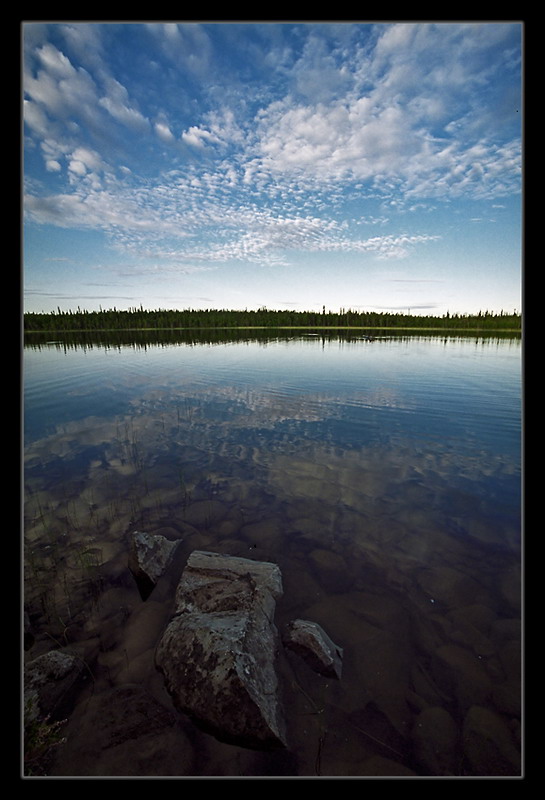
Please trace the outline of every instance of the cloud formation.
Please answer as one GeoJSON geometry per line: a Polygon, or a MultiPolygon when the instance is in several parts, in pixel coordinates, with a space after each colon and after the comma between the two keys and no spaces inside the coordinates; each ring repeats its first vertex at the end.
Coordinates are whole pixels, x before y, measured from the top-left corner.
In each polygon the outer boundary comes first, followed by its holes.
{"type": "Polygon", "coordinates": [[[160,259],[165,264],[248,262],[266,265],[289,264],[295,253],[350,253],[366,259],[401,259],[434,243],[443,235],[432,227],[432,203],[449,204],[456,200],[500,202],[520,192],[521,171],[520,100],[520,25],[506,23],[260,24],[127,23],[95,24],[25,24],[24,109],[27,161],[33,169],[25,200],[26,223],[104,232],[114,247],[160,259]],[[383,229],[374,236],[361,236],[360,224],[379,224],[383,229]]]}

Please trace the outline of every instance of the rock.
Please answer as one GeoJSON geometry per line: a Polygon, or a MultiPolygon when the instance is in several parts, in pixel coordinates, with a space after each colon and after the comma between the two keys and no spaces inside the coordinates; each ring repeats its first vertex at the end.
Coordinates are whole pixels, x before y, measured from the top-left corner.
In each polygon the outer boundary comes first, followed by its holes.
{"type": "Polygon", "coordinates": [[[195,753],[190,741],[178,723],[176,715],[165,708],[141,686],[125,684],[89,697],[79,703],[69,721],[66,730],[66,742],[63,746],[62,758],[53,768],[51,776],[104,777],[142,777],[147,778],[195,774],[195,753]]]}
{"type": "Polygon", "coordinates": [[[491,626],[491,636],[493,640],[499,643],[512,640],[521,641],[522,633],[521,618],[509,618],[507,619],[499,619],[491,626]]]}
{"type": "Polygon", "coordinates": [[[191,503],[184,511],[184,521],[199,529],[203,528],[206,529],[224,519],[228,513],[228,507],[218,500],[201,500],[191,503]]]}
{"type": "Polygon", "coordinates": [[[143,532],[135,531],[132,535],[128,566],[136,581],[142,599],[146,600],[154,589],[157,582],[164,573],[180,541],[171,541],[160,535],[153,535],[143,532]]]}
{"type": "Polygon", "coordinates": [[[454,642],[472,650],[478,656],[489,658],[496,654],[496,646],[489,635],[492,624],[495,620],[495,613],[489,608],[481,603],[472,605],[462,606],[448,612],[447,617],[452,626],[449,636],[454,642]]]}
{"type": "Polygon", "coordinates": [[[416,719],[412,731],[413,750],[415,758],[425,775],[440,776],[446,776],[455,774],[459,759],[460,736],[457,725],[450,714],[441,707],[429,707],[421,712],[416,719]]]}
{"type": "Polygon", "coordinates": [[[472,578],[455,569],[448,567],[428,567],[417,571],[416,580],[422,589],[434,603],[438,602],[450,609],[461,606],[481,603],[485,596],[483,588],[472,578]]]}
{"type": "Polygon", "coordinates": [[[420,703],[423,707],[440,705],[446,699],[432,677],[422,664],[415,662],[411,667],[411,683],[415,692],[420,699],[420,703]]]}
{"type": "Polygon", "coordinates": [[[31,624],[29,614],[25,609],[24,614],[24,647],[25,651],[31,649],[34,643],[34,635],[31,624]]]}
{"type": "Polygon", "coordinates": [[[60,720],[69,713],[73,705],[74,698],[80,687],[86,674],[86,670],[84,662],[74,654],[61,650],[55,650],[38,657],[25,665],[24,676],[25,724],[41,718],[50,717],[54,720],[60,720]]]}
{"type": "Polygon", "coordinates": [[[500,712],[511,717],[520,718],[521,714],[521,708],[522,688],[520,682],[512,681],[506,681],[502,683],[494,686],[492,694],[492,700],[496,709],[500,712]]]}
{"type": "Polygon", "coordinates": [[[514,681],[521,682],[522,658],[521,646],[520,642],[514,640],[505,643],[499,650],[499,655],[500,661],[507,678],[514,681]]]}
{"type": "Polygon", "coordinates": [[[516,565],[505,571],[501,578],[499,587],[502,596],[510,608],[518,614],[520,614],[522,605],[521,570],[520,565],[516,565]]]}
{"type": "Polygon", "coordinates": [[[477,630],[477,629],[469,623],[462,621],[451,631],[450,637],[452,641],[465,647],[472,650],[478,657],[490,657],[496,655],[496,649],[491,641],[477,630]]]}
{"type": "Polygon", "coordinates": [[[285,646],[302,657],[312,669],[322,675],[341,680],[343,649],[337,646],[317,623],[306,620],[297,619],[287,624],[284,639],[285,646]]]}
{"type": "Polygon", "coordinates": [[[481,659],[469,651],[456,645],[444,645],[437,649],[431,663],[432,673],[438,687],[442,689],[446,694],[456,699],[460,710],[464,712],[472,706],[486,703],[492,692],[492,683],[481,659]]]}
{"type": "Polygon", "coordinates": [[[198,533],[198,530],[189,524],[181,523],[177,523],[176,527],[173,525],[166,524],[160,527],[154,529],[154,534],[152,535],[158,536],[158,535],[162,536],[170,541],[176,541],[191,534],[198,533]]]}
{"type": "Polygon", "coordinates": [[[517,776],[521,774],[521,762],[520,753],[512,733],[510,729],[502,717],[486,708],[478,706],[472,706],[465,717],[463,728],[463,750],[470,766],[472,775],[485,777],[517,776]]]}
{"type": "Polygon", "coordinates": [[[285,733],[278,695],[278,683],[275,667],[277,636],[274,620],[276,601],[283,593],[280,569],[275,564],[203,551],[194,551],[189,558],[177,589],[175,614],[165,631],[156,651],[156,666],[164,676],[166,686],[178,710],[188,715],[200,727],[221,741],[245,747],[264,750],[285,747],[285,733]]]}
{"type": "Polygon", "coordinates": [[[407,739],[392,723],[387,715],[381,709],[379,704],[372,700],[363,707],[350,712],[348,716],[348,721],[351,727],[358,733],[364,736],[368,744],[372,742],[377,755],[381,754],[385,757],[390,757],[394,754],[403,761],[410,755],[407,739]]]}
{"type": "Polygon", "coordinates": [[[314,548],[309,555],[309,560],[318,580],[327,591],[334,593],[341,593],[347,591],[353,582],[350,578],[347,564],[343,557],[332,551],[320,548],[314,548]]]}
{"type": "Polygon", "coordinates": [[[390,777],[417,777],[417,774],[401,763],[392,759],[379,756],[373,756],[366,759],[362,762],[359,774],[363,776],[390,777]]]}
{"type": "Polygon", "coordinates": [[[521,717],[522,692],[522,656],[520,640],[509,640],[500,645],[498,654],[501,666],[505,679],[495,684],[492,696],[493,702],[498,710],[512,717],[521,717]]]}
{"type": "Polygon", "coordinates": [[[266,519],[261,521],[247,524],[240,529],[240,535],[244,537],[249,544],[274,551],[274,549],[279,547],[283,538],[283,532],[281,524],[277,519],[266,519]]]}
{"type": "MultiPolygon", "coordinates": [[[[114,631],[110,630],[109,640],[112,646],[107,650],[103,645],[97,659],[98,665],[106,669],[110,680],[115,684],[140,682],[143,678],[142,670],[146,668],[154,672],[154,655],[155,647],[170,617],[169,609],[165,604],[157,602],[153,596],[144,603],[139,603],[131,614],[118,617],[119,623],[114,631]]],[[[114,617],[109,624],[116,622],[114,617]]]]}
{"type": "Polygon", "coordinates": [[[485,635],[489,635],[491,627],[494,623],[496,619],[496,615],[494,611],[487,606],[480,604],[474,604],[459,607],[448,613],[448,617],[455,624],[463,623],[470,624],[485,635]]]}

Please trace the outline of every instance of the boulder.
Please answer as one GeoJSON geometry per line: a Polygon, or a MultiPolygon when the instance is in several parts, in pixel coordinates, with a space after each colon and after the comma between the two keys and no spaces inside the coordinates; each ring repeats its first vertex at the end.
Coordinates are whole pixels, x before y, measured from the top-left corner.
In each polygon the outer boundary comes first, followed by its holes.
{"type": "Polygon", "coordinates": [[[306,620],[298,619],[289,623],[286,627],[283,639],[285,646],[302,657],[311,669],[326,677],[341,679],[343,649],[337,646],[317,623],[306,620]]]}
{"type": "Polygon", "coordinates": [[[397,778],[412,777],[417,777],[417,774],[400,762],[380,756],[375,755],[364,760],[361,764],[359,774],[363,776],[376,777],[393,777],[397,778]]]}
{"type": "Polygon", "coordinates": [[[62,758],[52,769],[50,776],[97,778],[120,777],[131,778],[138,777],[153,778],[195,774],[195,753],[189,739],[179,724],[175,714],[166,709],[142,686],[131,684],[123,684],[85,698],[77,705],[67,724],[66,741],[63,745],[62,758]]]}
{"type": "Polygon", "coordinates": [[[448,711],[441,707],[428,707],[417,716],[412,731],[412,739],[414,756],[422,771],[422,774],[434,776],[447,776],[455,774],[460,758],[460,733],[454,720],[448,711]]]}
{"type": "Polygon", "coordinates": [[[502,716],[484,707],[473,706],[469,710],[464,720],[463,727],[463,746],[464,754],[469,764],[473,775],[485,777],[496,777],[519,776],[521,772],[521,757],[519,748],[510,729],[502,716]]]}
{"type": "Polygon", "coordinates": [[[154,589],[157,582],[167,568],[180,541],[171,541],[160,535],[154,535],[144,532],[136,531],[132,533],[128,565],[136,581],[142,599],[146,600],[154,589]]]}
{"type": "Polygon", "coordinates": [[[188,715],[199,727],[215,736],[218,740],[254,749],[265,750],[285,747],[284,725],[278,694],[278,681],[275,669],[277,634],[274,619],[276,601],[283,593],[280,569],[275,564],[203,551],[194,551],[189,557],[177,589],[175,614],[166,629],[156,651],[156,666],[164,676],[167,689],[179,711],[188,715]]]}
{"type": "Polygon", "coordinates": [[[352,582],[349,576],[349,571],[347,563],[343,557],[337,553],[321,548],[314,548],[309,555],[309,562],[319,582],[328,592],[335,593],[341,593],[345,592],[349,589],[352,582]]]}
{"type": "Polygon", "coordinates": [[[24,687],[25,719],[26,725],[42,718],[51,717],[52,720],[59,720],[68,715],[72,708],[74,700],[86,676],[86,668],[83,660],[74,654],[64,650],[55,650],[41,655],[24,666],[24,687]]]}
{"type": "Polygon", "coordinates": [[[31,649],[34,643],[34,635],[31,624],[29,615],[27,611],[24,611],[24,647],[25,651],[31,649]]]}
{"type": "Polygon", "coordinates": [[[184,521],[200,530],[202,528],[207,529],[216,524],[227,516],[229,508],[218,500],[199,500],[192,503],[184,509],[184,521]]]}
{"type": "Polygon", "coordinates": [[[437,687],[441,689],[444,693],[457,701],[459,709],[464,713],[473,705],[486,705],[492,692],[493,685],[482,660],[473,653],[456,645],[447,644],[440,647],[436,650],[431,662],[432,677],[435,679],[437,687]]]}
{"type": "Polygon", "coordinates": [[[486,594],[482,587],[476,580],[460,571],[446,566],[439,566],[435,567],[425,567],[416,572],[417,583],[433,603],[438,603],[449,609],[453,609],[463,605],[483,603],[486,598],[486,594]]]}

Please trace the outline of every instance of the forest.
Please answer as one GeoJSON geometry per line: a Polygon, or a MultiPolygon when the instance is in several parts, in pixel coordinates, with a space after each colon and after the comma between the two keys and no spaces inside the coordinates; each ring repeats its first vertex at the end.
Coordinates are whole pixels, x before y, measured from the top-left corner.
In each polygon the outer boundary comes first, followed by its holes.
{"type": "Polygon", "coordinates": [[[220,309],[194,310],[170,310],[166,309],[146,310],[141,307],[122,310],[113,309],[96,311],[83,310],[79,308],[75,311],[62,311],[59,307],[56,312],[42,313],[24,313],[23,326],[25,332],[98,331],[238,329],[245,328],[265,328],[269,329],[298,328],[342,329],[347,328],[388,329],[407,329],[489,331],[521,331],[521,314],[501,312],[497,314],[486,311],[473,315],[447,313],[441,316],[420,316],[412,314],[341,309],[337,312],[322,310],[322,312],[260,309],[239,311],[220,309]]]}

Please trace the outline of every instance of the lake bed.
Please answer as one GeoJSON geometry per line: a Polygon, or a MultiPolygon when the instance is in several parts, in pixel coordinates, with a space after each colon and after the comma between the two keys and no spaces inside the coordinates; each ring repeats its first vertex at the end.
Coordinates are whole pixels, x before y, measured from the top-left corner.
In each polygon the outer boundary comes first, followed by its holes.
{"type": "Polygon", "coordinates": [[[65,726],[66,742],[55,750],[51,775],[248,776],[520,776],[521,722],[521,346],[519,337],[376,336],[295,333],[235,341],[176,337],[155,341],[73,343],[69,338],[29,340],[24,349],[25,428],[24,603],[32,633],[25,661],[56,648],[72,648],[88,667],[88,679],[65,726]],[[198,549],[276,563],[281,568],[284,591],[274,618],[280,632],[294,618],[315,620],[344,651],[342,680],[326,679],[280,648],[279,665],[289,743],[286,753],[258,753],[215,741],[175,712],[154,664],[154,650],[173,609],[173,587],[167,579],[143,602],[127,566],[129,539],[134,529],[182,540],[185,555],[198,549]],[[129,705],[158,722],[147,733],[111,710],[129,705]]]}

